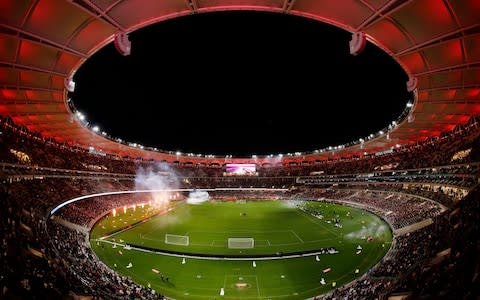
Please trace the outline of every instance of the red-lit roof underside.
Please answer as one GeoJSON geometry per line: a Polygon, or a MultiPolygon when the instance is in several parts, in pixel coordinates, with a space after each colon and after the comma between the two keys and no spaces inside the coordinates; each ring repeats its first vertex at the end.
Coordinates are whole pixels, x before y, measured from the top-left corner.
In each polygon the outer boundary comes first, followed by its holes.
{"type": "MultiPolygon", "coordinates": [[[[361,150],[360,145],[347,148],[340,151],[284,158],[288,161],[322,160],[331,157],[348,156],[387,149],[397,144],[413,143],[452,129],[458,124],[464,124],[473,115],[480,114],[480,0],[265,0],[0,0],[0,114],[9,116],[16,122],[47,137],[53,137],[58,140],[88,146],[92,145],[109,153],[149,159],[189,161],[201,163],[225,162],[225,159],[184,157],[142,150],[113,142],[84,128],[71,113],[65,104],[66,92],[63,81],[97,50],[113,40],[113,35],[118,32],[130,32],[153,23],[183,15],[220,10],[262,10],[303,16],[330,23],[352,32],[365,31],[369,40],[383,49],[401,64],[408,74],[418,77],[418,100],[413,112],[414,122],[403,122],[389,134],[389,139],[385,136],[366,142],[361,150]]],[[[246,159],[228,159],[228,161],[250,161],[246,159]]]]}

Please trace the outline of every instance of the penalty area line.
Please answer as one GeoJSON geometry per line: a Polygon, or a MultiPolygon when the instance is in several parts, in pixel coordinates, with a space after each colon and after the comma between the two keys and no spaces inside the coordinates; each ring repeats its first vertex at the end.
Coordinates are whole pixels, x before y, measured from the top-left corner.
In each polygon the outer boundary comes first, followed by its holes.
{"type": "Polygon", "coordinates": [[[300,210],[296,210],[296,213],[302,216],[307,219],[311,222],[321,227],[327,231],[331,233],[338,238],[340,235],[333,231],[329,229],[323,224],[319,223],[315,220],[312,219],[310,214],[307,213],[300,210]]]}
{"type": "Polygon", "coordinates": [[[298,235],[294,230],[290,230],[290,232],[292,232],[298,240],[302,243],[304,243],[304,242],[298,235]]]}
{"type": "Polygon", "coordinates": [[[260,295],[260,291],[259,287],[258,278],[256,274],[255,277],[257,287],[257,291],[258,297],[262,297],[260,295]]]}

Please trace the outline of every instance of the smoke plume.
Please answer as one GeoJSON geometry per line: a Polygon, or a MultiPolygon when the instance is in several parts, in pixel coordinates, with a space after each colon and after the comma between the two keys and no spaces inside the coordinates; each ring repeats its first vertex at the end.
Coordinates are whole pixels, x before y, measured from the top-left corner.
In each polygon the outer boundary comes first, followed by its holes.
{"type": "MultiPolygon", "coordinates": [[[[135,190],[164,190],[179,189],[179,181],[176,173],[167,163],[158,163],[154,165],[146,168],[140,167],[137,171],[135,178],[135,190]]],[[[151,195],[154,206],[166,206],[169,202],[173,193],[165,191],[153,191],[151,195]]]]}
{"type": "Polygon", "coordinates": [[[208,192],[204,191],[192,191],[194,192],[190,192],[188,197],[187,199],[187,203],[192,204],[200,204],[205,202],[209,200],[209,196],[208,192]]]}

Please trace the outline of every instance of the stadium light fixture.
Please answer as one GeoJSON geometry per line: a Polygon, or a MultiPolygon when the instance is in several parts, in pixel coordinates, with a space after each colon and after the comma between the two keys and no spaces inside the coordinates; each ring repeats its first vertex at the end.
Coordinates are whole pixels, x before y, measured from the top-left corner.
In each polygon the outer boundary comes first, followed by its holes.
{"type": "Polygon", "coordinates": [[[93,126],[92,129],[94,132],[99,132],[100,129],[99,126],[93,126]]]}
{"type": "Polygon", "coordinates": [[[84,114],[79,111],[78,111],[75,113],[77,117],[80,121],[84,121],[86,117],[85,116],[84,114]]]}

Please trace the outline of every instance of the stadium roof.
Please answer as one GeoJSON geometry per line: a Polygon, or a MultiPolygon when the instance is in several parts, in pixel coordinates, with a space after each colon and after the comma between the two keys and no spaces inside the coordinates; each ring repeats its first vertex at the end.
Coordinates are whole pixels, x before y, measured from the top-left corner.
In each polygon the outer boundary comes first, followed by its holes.
{"type": "Polygon", "coordinates": [[[276,0],[28,0],[1,0],[0,5],[0,114],[11,117],[15,122],[41,134],[68,143],[94,147],[108,153],[114,153],[124,156],[173,161],[186,161],[206,163],[232,161],[253,161],[249,159],[195,157],[172,153],[161,153],[117,143],[85,127],[76,115],[69,109],[65,85],[84,61],[105,45],[113,41],[116,33],[127,33],[160,21],[189,14],[225,10],[261,10],[303,16],[338,26],[350,32],[364,32],[368,40],[384,50],[403,67],[410,77],[418,80],[417,98],[410,116],[387,133],[350,147],[330,151],[285,157],[285,161],[309,161],[358,155],[386,150],[397,145],[414,143],[453,129],[457,125],[467,123],[471,116],[480,114],[480,1],[476,0],[276,0]]]}

